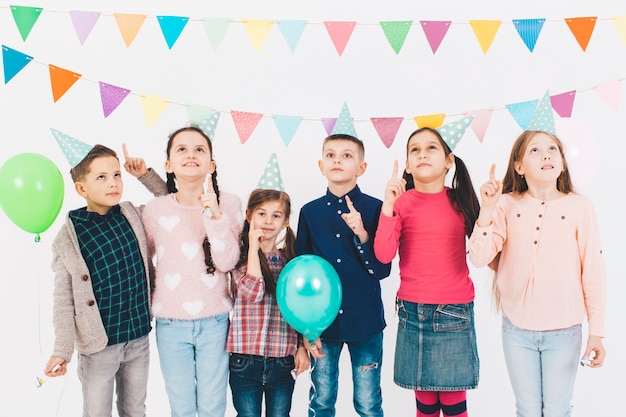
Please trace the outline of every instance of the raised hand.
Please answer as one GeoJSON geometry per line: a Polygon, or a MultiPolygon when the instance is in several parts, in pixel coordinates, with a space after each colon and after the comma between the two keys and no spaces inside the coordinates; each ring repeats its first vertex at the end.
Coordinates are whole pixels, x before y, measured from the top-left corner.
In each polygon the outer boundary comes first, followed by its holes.
{"type": "Polygon", "coordinates": [[[482,206],[490,206],[496,203],[499,199],[502,194],[502,181],[495,179],[495,164],[492,164],[490,169],[489,176],[489,180],[480,187],[481,203],[482,206]]]}
{"type": "Polygon", "coordinates": [[[393,207],[397,199],[402,193],[406,191],[406,180],[403,178],[398,178],[398,161],[396,160],[393,167],[391,179],[386,184],[383,207],[382,208],[383,214],[390,217],[393,216],[393,207]]]}
{"type": "Polygon", "coordinates": [[[341,217],[344,221],[350,228],[358,237],[361,243],[367,242],[368,234],[363,224],[362,218],[360,212],[356,210],[355,206],[347,194],[345,197],[346,202],[349,212],[347,213],[343,213],[341,217]]]}
{"type": "Polygon", "coordinates": [[[211,176],[211,173],[207,173],[204,183],[203,188],[203,194],[200,195],[200,200],[201,204],[205,211],[205,214],[210,215],[211,218],[216,219],[221,217],[221,213],[218,206],[217,195],[214,188],[211,176]]]}
{"type": "Polygon", "coordinates": [[[148,172],[144,159],[135,157],[130,157],[127,149],[126,144],[122,144],[123,153],[125,161],[124,162],[124,167],[128,173],[132,175],[137,178],[141,177],[148,172]]]}

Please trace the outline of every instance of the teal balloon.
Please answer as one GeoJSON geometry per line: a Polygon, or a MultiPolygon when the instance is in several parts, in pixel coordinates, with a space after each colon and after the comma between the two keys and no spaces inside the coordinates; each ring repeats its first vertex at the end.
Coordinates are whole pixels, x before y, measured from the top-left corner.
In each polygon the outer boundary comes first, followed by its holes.
{"type": "Polygon", "coordinates": [[[14,156],[5,162],[0,169],[0,206],[12,222],[25,231],[38,234],[43,232],[50,227],[58,215],[62,205],[64,196],[64,185],[63,178],[59,170],[51,160],[39,154],[33,153],[22,153],[14,156]]]}
{"type": "Polygon", "coordinates": [[[277,282],[276,295],[278,306],[283,316],[289,325],[310,341],[317,339],[333,322],[339,311],[342,299],[342,288],[340,278],[331,264],[319,256],[307,254],[296,257],[286,264],[279,276],[277,282]]]}

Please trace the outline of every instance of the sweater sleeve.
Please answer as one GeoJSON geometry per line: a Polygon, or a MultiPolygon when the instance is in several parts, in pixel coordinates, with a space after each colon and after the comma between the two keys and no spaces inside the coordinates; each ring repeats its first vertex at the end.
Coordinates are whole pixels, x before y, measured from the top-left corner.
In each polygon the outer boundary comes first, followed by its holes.
{"type": "Polygon", "coordinates": [[[374,250],[376,258],[383,263],[390,263],[395,257],[399,247],[399,240],[401,224],[397,215],[391,217],[384,215],[381,211],[378,226],[374,240],[374,250]]]}
{"type": "Polygon", "coordinates": [[[71,275],[65,264],[64,260],[63,241],[69,241],[69,236],[63,228],[53,243],[53,251],[52,268],[54,272],[53,313],[53,322],[55,330],[55,341],[52,356],[61,358],[69,362],[73,354],[75,339],[75,332],[74,307],[71,275]]]}
{"type": "Polygon", "coordinates": [[[155,196],[160,196],[168,194],[167,183],[151,168],[149,168],[147,173],[138,179],[146,188],[149,191],[155,196]]]}
{"type": "Polygon", "coordinates": [[[494,211],[492,222],[489,226],[481,227],[475,224],[474,228],[469,240],[469,259],[472,264],[477,267],[483,267],[489,265],[496,257],[501,250],[506,239],[506,216],[499,201],[498,205],[494,211]]]}

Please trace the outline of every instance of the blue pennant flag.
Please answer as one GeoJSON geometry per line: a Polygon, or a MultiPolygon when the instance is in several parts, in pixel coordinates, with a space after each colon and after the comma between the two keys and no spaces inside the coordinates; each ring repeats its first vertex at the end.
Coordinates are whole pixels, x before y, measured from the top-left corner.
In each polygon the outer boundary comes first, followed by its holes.
{"type": "Polygon", "coordinates": [[[33,57],[27,55],[3,45],[2,46],[2,51],[4,71],[4,79],[6,84],[19,72],[29,63],[33,60],[33,57]]]}
{"type": "Polygon", "coordinates": [[[540,19],[517,19],[513,20],[514,25],[519,35],[522,39],[529,50],[533,52],[537,40],[545,22],[545,17],[540,19]]]}
{"type": "Polygon", "coordinates": [[[299,116],[289,116],[273,115],[274,122],[277,128],[286,147],[289,145],[295,134],[303,118],[299,116]]]}
{"type": "Polygon", "coordinates": [[[513,117],[520,127],[525,131],[536,110],[539,100],[529,100],[531,101],[519,102],[520,103],[507,104],[506,107],[509,112],[513,117]]]}
{"type": "Polygon", "coordinates": [[[303,32],[304,29],[307,22],[303,20],[280,20],[276,22],[291,51],[294,52],[303,32]]]}
{"type": "Polygon", "coordinates": [[[176,42],[189,20],[189,17],[171,16],[157,16],[160,27],[169,49],[171,49],[176,42]]]}

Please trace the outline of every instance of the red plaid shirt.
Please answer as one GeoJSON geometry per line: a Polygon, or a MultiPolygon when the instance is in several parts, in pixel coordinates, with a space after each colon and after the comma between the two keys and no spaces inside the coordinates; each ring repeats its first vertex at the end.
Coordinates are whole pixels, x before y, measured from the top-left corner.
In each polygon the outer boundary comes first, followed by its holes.
{"type": "MultiPolygon", "coordinates": [[[[269,357],[283,357],[296,354],[299,338],[298,334],[284,319],[278,307],[275,295],[265,293],[264,279],[246,274],[247,267],[243,266],[237,270],[232,271],[235,285],[235,302],[230,324],[226,350],[232,353],[248,354],[269,357]]],[[[285,265],[285,261],[282,253],[279,251],[266,254],[273,276],[277,277],[285,265]]]]}

